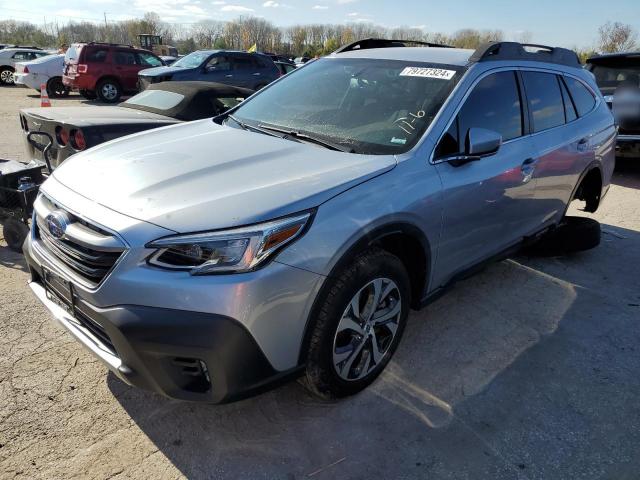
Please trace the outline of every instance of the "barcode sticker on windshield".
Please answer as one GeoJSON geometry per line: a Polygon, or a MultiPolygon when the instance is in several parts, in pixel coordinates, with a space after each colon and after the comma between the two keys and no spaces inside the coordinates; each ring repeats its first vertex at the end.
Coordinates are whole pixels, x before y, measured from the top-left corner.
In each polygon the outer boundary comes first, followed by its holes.
{"type": "Polygon", "coordinates": [[[400,76],[408,76],[430,78],[435,78],[439,79],[450,80],[454,76],[456,72],[452,70],[441,69],[437,68],[411,67],[406,67],[400,74],[400,76]]]}

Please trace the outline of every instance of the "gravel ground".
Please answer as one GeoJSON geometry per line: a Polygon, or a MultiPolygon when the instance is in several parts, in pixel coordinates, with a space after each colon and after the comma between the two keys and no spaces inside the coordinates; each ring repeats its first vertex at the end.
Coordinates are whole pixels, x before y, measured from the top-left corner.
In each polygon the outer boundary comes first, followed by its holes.
{"type": "MultiPolygon", "coordinates": [[[[613,187],[596,217],[603,224],[603,244],[595,250],[564,258],[536,259],[520,257],[492,265],[419,313],[413,313],[395,360],[370,390],[338,403],[317,403],[296,382],[251,399],[221,407],[180,403],[128,387],[113,376],[54,323],[25,286],[28,278],[23,258],[7,249],[0,235],[0,477],[37,479],[226,478],[305,479],[429,478],[438,479],[535,479],[566,478],[628,480],[640,478],[640,407],[640,291],[637,272],[640,265],[640,165],[629,163],[616,174],[613,187]]],[[[19,108],[39,105],[29,90],[3,87],[0,91],[0,158],[24,158],[16,114],[19,108]]],[[[79,97],[53,101],[54,105],[80,105],[79,97]]]]}

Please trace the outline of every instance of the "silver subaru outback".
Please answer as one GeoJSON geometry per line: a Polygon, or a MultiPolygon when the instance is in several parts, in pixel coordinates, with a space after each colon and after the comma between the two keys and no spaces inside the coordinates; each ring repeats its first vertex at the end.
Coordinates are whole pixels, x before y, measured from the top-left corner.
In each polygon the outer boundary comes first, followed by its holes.
{"type": "Polygon", "coordinates": [[[483,262],[504,256],[560,226],[572,199],[584,201],[586,211],[595,211],[610,185],[617,129],[592,76],[569,50],[504,42],[488,44],[475,51],[434,47],[409,47],[381,40],[354,43],[277,81],[221,117],[157,129],[102,144],[68,160],[46,181],[36,202],[32,231],[24,247],[31,274],[30,287],[55,318],[124,382],[178,399],[225,403],[298,375],[312,392],[326,398],[344,397],[362,390],[381,373],[398,347],[410,309],[420,308],[483,262]]]}

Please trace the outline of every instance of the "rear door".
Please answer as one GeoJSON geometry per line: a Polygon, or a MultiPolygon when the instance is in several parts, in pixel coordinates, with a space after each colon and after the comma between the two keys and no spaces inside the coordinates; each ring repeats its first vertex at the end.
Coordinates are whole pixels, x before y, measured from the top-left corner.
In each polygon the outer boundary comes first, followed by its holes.
{"type": "Polygon", "coordinates": [[[532,136],[537,153],[534,175],[536,182],[536,215],[540,224],[554,223],[562,217],[580,176],[589,163],[595,160],[594,134],[593,125],[581,118],[589,113],[595,106],[595,97],[583,83],[573,77],[546,71],[529,71],[521,72],[529,107],[532,136]],[[571,90],[575,90],[575,95],[571,95],[571,90]]]}
{"type": "Polygon", "coordinates": [[[125,91],[137,90],[137,80],[138,72],[143,68],[138,63],[136,52],[132,50],[116,49],[113,55],[114,60],[113,62],[116,75],[120,81],[122,86],[125,91]]]}
{"type": "Polygon", "coordinates": [[[250,54],[237,54],[234,58],[234,85],[237,86],[256,90],[257,86],[269,83],[268,79],[264,77],[264,69],[262,65],[254,55],[250,54]]]}
{"type": "MultiPolygon", "coordinates": [[[[535,183],[531,178],[529,166],[534,155],[532,139],[526,134],[528,124],[520,85],[515,71],[507,70],[489,74],[480,79],[471,90],[448,129],[438,143],[434,156],[434,162],[443,184],[443,227],[436,261],[444,273],[453,274],[464,270],[481,261],[499,253],[517,242],[532,229],[531,207],[535,199],[535,183]],[[503,142],[496,154],[460,165],[445,159],[464,151],[465,139],[470,128],[482,128],[501,133],[503,142]]],[[[443,273],[442,279],[446,281],[449,277],[443,273]]]]}

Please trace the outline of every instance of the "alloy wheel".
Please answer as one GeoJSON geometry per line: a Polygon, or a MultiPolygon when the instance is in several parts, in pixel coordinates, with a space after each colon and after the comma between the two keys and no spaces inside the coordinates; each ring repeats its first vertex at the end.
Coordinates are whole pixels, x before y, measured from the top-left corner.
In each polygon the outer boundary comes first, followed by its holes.
{"type": "Polygon", "coordinates": [[[116,98],[117,96],[118,91],[116,87],[112,84],[107,83],[102,86],[101,91],[102,94],[104,98],[108,100],[112,100],[116,98]]]}
{"type": "Polygon", "coordinates": [[[345,310],[338,325],[333,344],[333,363],[336,373],[344,380],[350,381],[361,380],[367,377],[385,357],[389,351],[395,337],[399,325],[402,308],[402,301],[399,288],[394,281],[387,278],[378,278],[371,281],[356,293],[345,310]]]}
{"type": "Polygon", "coordinates": [[[14,83],[13,72],[9,70],[3,70],[0,74],[0,81],[1,81],[6,84],[12,84],[14,83]]]}

